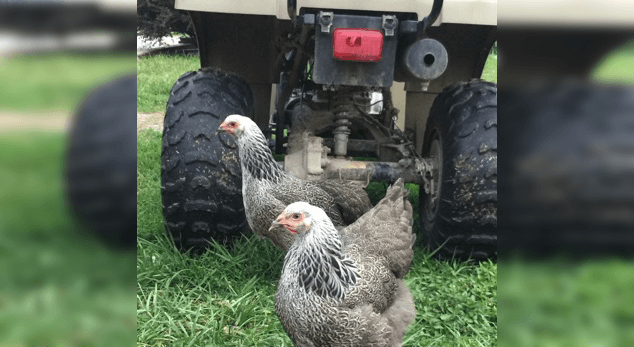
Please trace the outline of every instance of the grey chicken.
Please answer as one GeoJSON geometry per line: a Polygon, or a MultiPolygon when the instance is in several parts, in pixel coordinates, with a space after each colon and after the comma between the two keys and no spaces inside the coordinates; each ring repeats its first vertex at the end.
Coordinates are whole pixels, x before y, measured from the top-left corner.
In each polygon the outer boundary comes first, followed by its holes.
{"type": "Polygon", "coordinates": [[[416,311],[411,293],[403,280],[411,265],[415,236],[412,232],[412,207],[407,198],[407,193],[400,179],[388,189],[385,197],[372,209],[354,223],[338,232],[322,209],[301,201],[289,205],[273,224],[271,228],[282,226],[297,236],[285,257],[282,273],[275,299],[275,308],[283,327],[296,346],[365,346],[401,346],[406,329],[414,320],[416,311]]]}
{"type": "Polygon", "coordinates": [[[277,165],[267,145],[266,138],[255,122],[248,118],[238,115],[229,115],[220,126],[219,131],[224,131],[235,137],[239,150],[239,156],[242,172],[242,192],[246,215],[249,225],[255,233],[270,239],[276,246],[283,250],[287,251],[294,239],[294,235],[281,228],[269,230],[270,224],[284,209],[289,204],[299,201],[305,201],[323,209],[336,226],[344,226],[352,223],[372,207],[367,193],[360,187],[352,183],[338,180],[314,181],[306,181],[287,174],[277,165]]]}

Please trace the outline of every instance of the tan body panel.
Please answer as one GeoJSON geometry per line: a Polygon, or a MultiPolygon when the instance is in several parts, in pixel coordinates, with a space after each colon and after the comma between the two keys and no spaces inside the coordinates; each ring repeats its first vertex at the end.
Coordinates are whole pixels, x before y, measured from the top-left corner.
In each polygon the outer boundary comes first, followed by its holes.
{"type": "Polygon", "coordinates": [[[505,25],[532,26],[559,27],[583,27],[630,28],[634,27],[634,2],[627,0],[567,0],[545,1],[505,0],[500,3],[498,15],[500,22],[505,25]]]}
{"type": "MultiPolygon", "coordinates": [[[[287,0],[265,0],[257,1],[235,0],[231,1],[223,0],[176,0],[175,5],[177,9],[208,12],[266,15],[275,16],[279,19],[290,19],[287,12],[287,0]]],[[[297,0],[298,9],[303,7],[336,9],[363,10],[385,12],[398,12],[417,13],[419,21],[431,11],[433,0],[297,0]]],[[[497,0],[445,0],[440,16],[435,24],[450,23],[485,25],[497,25],[497,0]]]]}
{"type": "Polygon", "coordinates": [[[97,4],[101,8],[105,10],[120,11],[137,11],[137,2],[134,0],[64,0],[63,2],[68,5],[87,4],[97,4]]]}

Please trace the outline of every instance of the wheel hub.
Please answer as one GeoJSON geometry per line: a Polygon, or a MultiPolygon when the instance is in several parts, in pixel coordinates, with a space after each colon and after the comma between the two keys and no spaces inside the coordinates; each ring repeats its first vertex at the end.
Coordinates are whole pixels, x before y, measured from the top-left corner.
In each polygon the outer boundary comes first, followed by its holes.
{"type": "Polygon", "coordinates": [[[438,200],[440,195],[440,191],[442,172],[442,149],[440,139],[437,133],[434,136],[430,146],[429,156],[432,163],[432,173],[430,193],[426,196],[427,203],[425,204],[425,208],[429,221],[434,219],[438,209],[438,200]]]}

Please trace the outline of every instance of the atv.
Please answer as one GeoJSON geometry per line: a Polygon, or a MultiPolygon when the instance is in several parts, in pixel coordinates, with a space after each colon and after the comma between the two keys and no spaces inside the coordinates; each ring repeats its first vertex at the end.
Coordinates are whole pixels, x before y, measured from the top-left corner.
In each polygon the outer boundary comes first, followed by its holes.
{"type": "Polygon", "coordinates": [[[392,2],[374,0],[362,2],[310,0],[297,5],[297,0],[252,2],[176,0],[176,8],[189,11],[196,32],[202,69],[181,75],[171,90],[165,114],[161,160],[161,193],[166,228],[179,249],[203,251],[212,239],[222,243],[230,243],[248,230],[241,194],[241,172],[235,143],[231,137],[215,131],[226,115],[239,114],[252,118],[268,136],[273,153],[285,154],[282,164],[286,172],[307,180],[344,179],[366,185],[371,181],[393,182],[400,177],[419,186],[421,238],[427,247],[446,257],[485,259],[497,258],[497,85],[479,80],[496,35],[496,1],[415,0],[392,2]]]}

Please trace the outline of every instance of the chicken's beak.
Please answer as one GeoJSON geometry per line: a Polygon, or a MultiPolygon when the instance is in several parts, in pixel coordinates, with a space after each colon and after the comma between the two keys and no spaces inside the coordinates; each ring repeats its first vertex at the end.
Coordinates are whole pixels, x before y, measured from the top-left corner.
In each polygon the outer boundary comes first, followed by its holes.
{"type": "Polygon", "coordinates": [[[283,225],[282,224],[276,221],[273,221],[271,227],[270,226],[269,231],[271,231],[275,228],[281,226],[279,225],[283,225]]]}
{"type": "Polygon", "coordinates": [[[216,132],[216,136],[217,135],[222,132],[226,132],[225,125],[224,121],[219,127],[216,132]]]}
{"type": "Polygon", "coordinates": [[[273,229],[280,226],[284,226],[283,221],[285,217],[284,212],[283,212],[272,222],[272,226],[269,229],[269,231],[273,231],[271,230],[273,229]]]}

